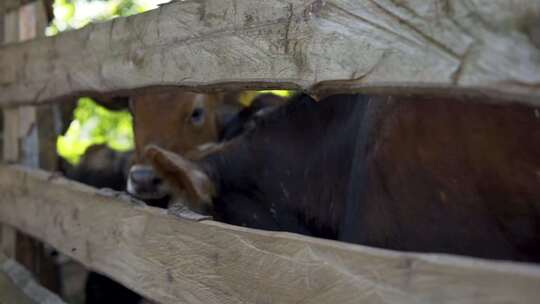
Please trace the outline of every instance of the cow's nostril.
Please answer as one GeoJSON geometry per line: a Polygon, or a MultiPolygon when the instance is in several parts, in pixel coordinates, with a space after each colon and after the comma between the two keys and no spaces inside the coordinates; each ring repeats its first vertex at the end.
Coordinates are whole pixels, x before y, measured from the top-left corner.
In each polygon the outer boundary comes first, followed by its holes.
{"type": "Polygon", "coordinates": [[[164,198],[167,193],[165,189],[163,189],[164,180],[156,174],[152,167],[143,165],[134,165],[130,170],[128,183],[127,184],[128,192],[138,198],[143,199],[151,199],[151,200],[164,198]]]}
{"type": "Polygon", "coordinates": [[[160,185],[162,181],[161,180],[159,177],[153,177],[151,181],[152,185],[156,186],[160,185]]]}
{"type": "Polygon", "coordinates": [[[137,185],[146,187],[156,185],[156,179],[160,180],[159,179],[151,168],[143,167],[137,167],[132,170],[131,171],[129,177],[133,183],[137,185]]]}
{"type": "Polygon", "coordinates": [[[141,184],[148,183],[150,177],[148,173],[143,171],[135,171],[130,174],[130,179],[131,177],[132,181],[138,184],[141,184]]]}
{"type": "Polygon", "coordinates": [[[133,182],[137,183],[140,182],[140,176],[139,172],[135,171],[132,171],[130,174],[130,178],[133,182]]]}

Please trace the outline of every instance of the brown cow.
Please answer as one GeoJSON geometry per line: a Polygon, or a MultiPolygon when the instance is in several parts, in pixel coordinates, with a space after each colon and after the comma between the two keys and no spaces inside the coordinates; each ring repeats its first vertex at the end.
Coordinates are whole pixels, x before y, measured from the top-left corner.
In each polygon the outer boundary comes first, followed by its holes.
{"type": "MultiPolygon", "coordinates": [[[[160,183],[152,184],[153,170],[144,165],[144,160],[137,151],[141,151],[144,146],[151,143],[158,144],[178,153],[184,153],[203,143],[218,141],[219,130],[216,112],[221,100],[221,95],[208,95],[176,91],[172,92],[153,94],[146,94],[132,98],[131,105],[134,121],[135,143],[136,147],[135,152],[117,152],[104,145],[95,145],[88,148],[77,166],[72,166],[66,161],[61,160],[60,168],[66,177],[99,188],[109,188],[119,191],[126,190],[126,184],[131,187],[129,192],[138,197],[147,198],[159,198],[168,193],[166,188],[160,187],[156,190],[160,183]],[[141,175],[151,177],[147,180],[141,179],[141,175]],[[127,184],[128,176],[132,177],[127,184]],[[147,181],[151,187],[146,186],[147,181]]],[[[87,304],[98,303],[138,303],[141,297],[123,286],[97,273],[90,272],[85,285],[87,304]]],[[[148,201],[163,208],[169,202],[165,200],[148,201]]],[[[74,106],[67,108],[65,117],[71,119],[74,106]]],[[[117,102],[112,105],[122,107],[122,103],[117,102]]],[[[111,104],[108,99],[103,105],[110,106],[111,104]]]]}
{"type": "Polygon", "coordinates": [[[134,123],[136,163],[130,170],[127,189],[129,193],[139,198],[147,200],[164,198],[168,193],[167,188],[155,174],[152,168],[146,165],[146,161],[142,153],[145,146],[151,144],[158,145],[182,155],[205,143],[217,142],[219,133],[219,122],[216,114],[219,103],[223,100],[220,94],[202,94],[176,90],[162,93],[149,93],[133,97],[131,101],[131,108],[134,119],[134,123]]]}
{"type": "MultiPolygon", "coordinates": [[[[135,139],[135,163],[129,171],[127,182],[127,189],[130,194],[143,199],[148,203],[155,206],[165,207],[169,204],[168,189],[154,173],[153,169],[145,164],[145,160],[142,154],[143,148],[149,144],[156,144],[181,154],[185,154],[199,145],[218,141],[219,125],[218,112],[223,102],[223,96],[219,94],[208,95],[176,90],[158,93],[148,93],[131,98],[130,107],[133,115],[135,139]]],[[[142,297],[112,280],[100,274],[91,272],[88,277],[86,284],[86,303],[138,303],[142,297]]],[[[108,155],[111,157],[117,154],[95,149],[85,159],[108,155]]],[[[113,187],[107,184],[111,179],[103,180],[97,184],[95,178],[90,180],[90,176],[85,176],[83,181],[94,182],[94,185],[113,187]]],[[[126,185],[126,180],[123,175],[114,174],[119,178],[123,178],[123,185],[126,185]]],[[[115,184],[118,179],[114,179],[115,184]]]]}
{"type": "Polygon", "coordinates": [[[282,230],[396,250],[461,254],[487,258],[540,262],[540,109],[518,104],[497,105],[485,103],[485,97],[451,98],[443,96],[385,96],[339,95],[316,102],[305,95],[258,120],[254,128],[198,161],[192,161],[154,146],[147,149],[147,155],[159,172],[181,193],[185,194],[190,205],[200,210],[209,210],[217,219],[233,224],[273,230],[282,230]]]}
{"type": "MultiPolygon", "coordinates": [[[[228,132],[230,138],[242,132],[245,123],[250,121],[251,116],[284,100],[268,95],[264,95],[255,99],[254,107],[245,109],[237,113],[239,109],[234,99],[236,94],[216,94],[210,95],[179,91],[171,91],[159,93],[149,93],[131,98],[131,108],[134,120],[136,165],[131,167],[127,185],[128,192],[154,206],[165,207],[169,204],[168,189],[154,173],[153,169],[145,164],[145,159],[140,155],[147,144],[157,144],[183,155],[190,154],[197,147],[206,143],[218,141],[218,135],[221,130],[234,130],[235,134],[228,132]],[[221,125],[222,115],[232,117],[225,128],[221,125]]],[[[131,160],[130,154],[113,151],[102,144],[89,148],[75,169],[65,163],[66,176],[96,187],[106,187],[124,191],[126,183],[126,167],[131,160]]],[[[102,275],[92,272],[88,276],[86,287],[87,304],[109,302],[136,303],[140,296],[102,275]]],[[[196,214],[184,211],[183,215],[189,214],[198,218],[196,214]]]]}
{"type": "Polygon", "coordinates": [[[145,146],[154,144],[189,158],[202,153],[209,144],[231,139],[243,133],[248,125],[253,124],[253,119],[261,113],[268,111],[285,102],[284,98],[271,94],[264,94],[256,97],[248,108],[241,109],[237,100],[238,93],[216,94],[203,94],[181,91],[173,91],[157,94],[147,94],[133,98],[131,105],[134,121],[135,140],[137,160],[129,175],[127,190],[131,194],[144,200],[153,200],[159,207],[168,203],[161,198],[168,200],[167,196],[170,192],[167,187],[155,173],[151,167],[146,165],[146,161],[141,154],[145,146]]]}

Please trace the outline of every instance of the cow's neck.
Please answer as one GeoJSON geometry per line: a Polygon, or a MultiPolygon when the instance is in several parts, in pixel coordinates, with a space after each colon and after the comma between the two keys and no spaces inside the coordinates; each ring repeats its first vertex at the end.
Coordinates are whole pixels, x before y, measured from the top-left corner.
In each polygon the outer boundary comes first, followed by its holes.
{"type": "Polygon", "coordinates": [[[366,144],[368,134],[361,131],[367,105],[366,100],[357,96],[337,96],[321,102],[316,102],[305,99],[295,101],[264,118],[253,131],[231,143],[227,149],[209,158],[214,168],[214,179],[219,181],[219,198],[216,204],[221,204],[222,210],[225,214],[223,220],[236,224],[269,229],[284,230],[336,239],[342,227],[342,222],[348,218],[344,216],[350,207],[345,206],[349,195],[363,195],[350,190],[353,183],[350,179],[363,178],[352,172],[357,149],[366,144]]]}

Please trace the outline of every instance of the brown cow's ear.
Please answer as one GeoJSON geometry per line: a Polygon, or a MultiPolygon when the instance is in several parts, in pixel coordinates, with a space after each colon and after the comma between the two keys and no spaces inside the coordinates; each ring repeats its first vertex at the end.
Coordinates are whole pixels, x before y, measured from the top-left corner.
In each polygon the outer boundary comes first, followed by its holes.
{"type": "Polygon", "coordinates": [[[198,210],[207,210],[211,205],[212,197],[215,193],[215,188],[213,183],[205,172],[195,163],[183,158],[183,157],[172,152],[165,150],[154,145],[150,145],[145,150],[145,157],[166,182],[178,193],[182,195],[186,195],[192,208],[198,210]]]}

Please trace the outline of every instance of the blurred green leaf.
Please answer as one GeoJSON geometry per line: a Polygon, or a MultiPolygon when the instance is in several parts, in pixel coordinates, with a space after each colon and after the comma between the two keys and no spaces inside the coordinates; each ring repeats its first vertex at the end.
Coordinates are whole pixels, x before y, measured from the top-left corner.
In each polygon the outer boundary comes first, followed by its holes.
{"type": "Polygon", "coordinates": [[[84,152],[91,145],[104,143],[113,149],[123,151],[129,150],[133,148],[133,140],[132,117],[128,111],[110,111],[99,105],[89,98],[80,98],[76,109],[74,113],[74,118],[66,134],[58,137],[57,144],[57,150],[60,155],[72,163],[77,163],[84,152]]]}

